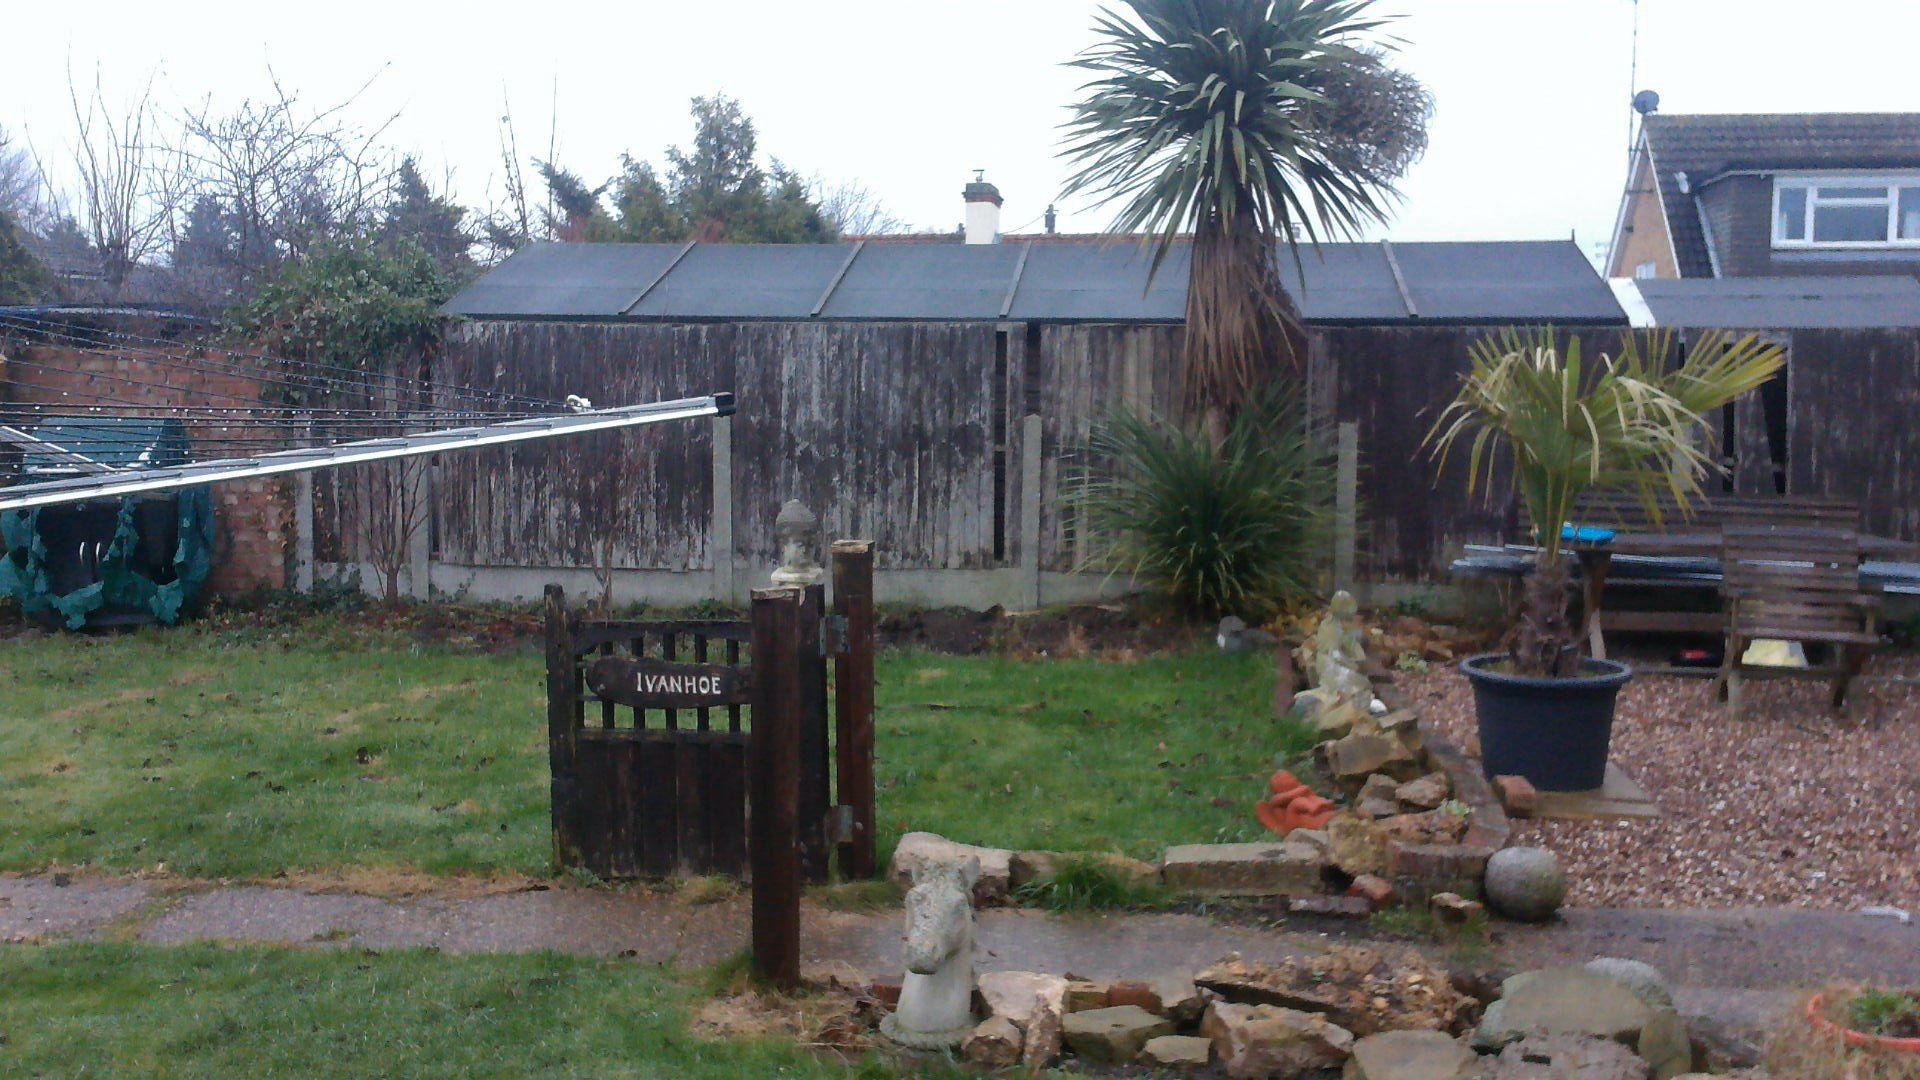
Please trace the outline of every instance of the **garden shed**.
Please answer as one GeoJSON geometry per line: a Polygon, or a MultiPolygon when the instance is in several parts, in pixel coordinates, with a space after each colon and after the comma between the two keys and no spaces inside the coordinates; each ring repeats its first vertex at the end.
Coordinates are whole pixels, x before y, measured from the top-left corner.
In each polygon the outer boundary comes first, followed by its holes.
{"type": "MultiPolygon", "coordinates": [[[[997,245],[537,245],[513,256],[453,299],[445,310],[460,317],[435,373],[453,382],[494,385],[511,392],[625,401],[727,389],[740,395],[741,413],[691,437],[630,436],[625,452],[640,455],[630,516],[617,553],[620,594],[669,602],[742,597],[749,572],[773,563],[772,512],[788,497],[813,504],[830,534],[873,537],[882,556],[877,585],[883,599],[947,604],[1028,606],[1089,596],[1117,584],[1084,572],[1070,495],[1088,425],[1118,405],[1176,414],[1181,407],[1174,363],[1182,331],[1187,250],[1176,246],[1156,276],[1139,244],[1061,240],[997,245]]],[[[1309,384],[1321,415],[1357,425],[1360,578],[1416,581],[1438,573],[1458,543],[1498,532],[1499,516],[1467,501],[1456,476],[1434,494],[1432,468],[1419,449],[1423,411],[1448,393],[1471,339],[1486,328],[1517,322],[1618,329],[1628,316],[1573,242],[1333,244],[1281,259],[1287,284],[1311,327],[1309,384]]],[[[427,578],[440,588],[486,597],[525,597],[593,562],[568,512],[566,477],[604,458],[612,440],[476,455],[438,467],[427,578]]]]}

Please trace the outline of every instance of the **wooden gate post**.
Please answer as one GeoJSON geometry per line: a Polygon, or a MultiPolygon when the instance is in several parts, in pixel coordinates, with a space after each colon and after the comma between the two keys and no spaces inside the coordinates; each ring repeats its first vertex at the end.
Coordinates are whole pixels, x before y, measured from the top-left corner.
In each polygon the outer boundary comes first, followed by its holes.
{"type": "Polygon", "coordinates": [[[803,703],[798,738],[798,822],[803,877],[810,883],[824,883],[828,880],[833,844],[829,834],[833,805],[831,776],[833,759],[829,746],[827,655],[825,632],[826,596],[823,584],[805,586],[799,645],[799,687],[803,703]]]}
{"type": "Polygon", "coordinates": [[[875,620],[873,604],[873,545],[871,541],[835,541],[831,550],[834,608],[841,621],[842,640],[835,654],[835,696],[837,801],[851,816],[851,835],[838,847],[841,877],[851,880],[871,878],[876,874],[874,751],[874,659],[875,620]]]}
{"type": "Polygon", "coordinates": [[[798,824],[800,725],[804,708],[801,643],[805,591],[799,587],[756,589],[752,595],[752,679],[749,772],[752,967],[757,977],[783,990],[798,987],[800,971],[800,862],[798,824]]]}
{"type": "Polygon", "coordinates": [[[567,604],[563,588],[556,583],[545,587],[545,630],[549,739],[553,858],[555,867],[571,866],[575,860],[569,848],[575,839],[566,835],[561,822],[570,821],[575,798],[575,744],[580,691],[572,645],[575,619],[567,604]]]}

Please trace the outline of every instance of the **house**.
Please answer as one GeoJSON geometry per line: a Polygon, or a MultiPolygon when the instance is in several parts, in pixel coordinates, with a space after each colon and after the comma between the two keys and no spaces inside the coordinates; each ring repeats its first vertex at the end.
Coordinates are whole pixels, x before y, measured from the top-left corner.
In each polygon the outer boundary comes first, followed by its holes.
{"type": "Polygon", "coordinates": [[[1830,114],[1666,115],[1647,102],[1610,248],[1606,274],[1616,278],[1729,278],[1891,274],[1920,275],[1920,113],[1830,114]]]}

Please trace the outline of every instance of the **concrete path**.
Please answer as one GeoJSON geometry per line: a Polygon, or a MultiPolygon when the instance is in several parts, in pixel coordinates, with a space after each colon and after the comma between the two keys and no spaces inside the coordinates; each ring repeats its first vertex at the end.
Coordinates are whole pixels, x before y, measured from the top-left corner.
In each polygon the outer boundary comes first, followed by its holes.
{"type": "MultiPolygon", "coordinates": [[[[387,948],[430,947],[453,953],[554,951],[627,957],[650,964],[707,965],[746,947],[749,915],[744,897],[698,906],[661,893],[555,888],[476,895],[433,895],[393,898],[307,889],[77,878],[61,886],[46,876],[0,876],[0,942],[112,938],[164,944],[217,941],[387,948]]],[[[1835,980],[1866,980],[1895,985],[1920,985],[1920,926],[1851,913],[1789,909],[1698,911],[1571,909],[1549,927],[1496,924],[1490,947],[1464,964],[1496,973],[1621,955],[1653,963],[1675,984],[1683,1011],[1737,1041],[1753,1040],[1777,1021],[1804,986],[1835,980]]],[[[1291,919],[1274,926],[1173,913],[1067,917],[1022,910],[982,911],[977,936],[982,968],[1070,972],[1093,979],[1192,972],[1232,951],[1258,961],[1312,953],[1340,941],[1377,941],[1363,923],[1291,919]]],[[[899,916],[894,913],[843,913],[809,904],[802,915],[806,962],[862,978],[899,973],[899,916]]],[[[1442,965],[1463,967],[1462,958],[1429,948],[1442,965]]]]}

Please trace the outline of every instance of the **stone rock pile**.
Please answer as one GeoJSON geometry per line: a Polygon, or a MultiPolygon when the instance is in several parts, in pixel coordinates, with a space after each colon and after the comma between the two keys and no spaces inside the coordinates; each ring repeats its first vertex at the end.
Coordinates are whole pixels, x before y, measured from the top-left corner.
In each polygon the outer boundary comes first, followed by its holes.
{"type": "Polygon", "coordinates": [[[1261,815],[1287,842],[1305,842],[1326,854],[1325,878],[1375,907],[1394,901],[1425,902],[1438,894],[1477,899],[1487,858],[1506,844],[1510,830],[1504,810],[1485,780],[1412,711],[1383,668],[1368,658],[1369,631],[1361,624],[1352,596],[1339,592],[1293,660],[1311,685],[1292,697],[1291,715],[1313,727],[1324,739],[1315,748],[1313,761],[1345,805],[1316,829],[1282,828],[1288,822],[1275,813],[1261,815]]]}
{"type": "Polygon", "coordinates": [[[1411,953],[1337,945],[1324,954],[1266,966],[1230,956],[1194,975],[1100,982],[1038,972],[993,972],[978,977],[983,1018],[962,1046],[961,1056],[977,1069],[1039,1071],[1064,1060],[1101,1068],[1117,1067],[1282,1080],[1339,1074],[1347,1080],[1502,1080],[1570,1076],[1626,1080],[1669,1080],[1691,1073],[1697,1055],[1661,973],[1645,964],[1617,959],[1518,974],[1503,981],[1496,999],[1484,1005],[1447,974],[1411,953]]]}

